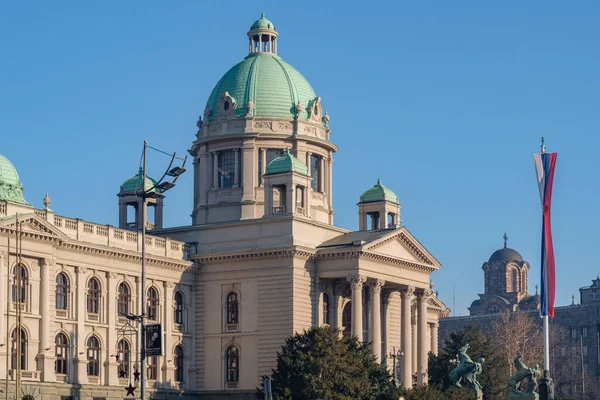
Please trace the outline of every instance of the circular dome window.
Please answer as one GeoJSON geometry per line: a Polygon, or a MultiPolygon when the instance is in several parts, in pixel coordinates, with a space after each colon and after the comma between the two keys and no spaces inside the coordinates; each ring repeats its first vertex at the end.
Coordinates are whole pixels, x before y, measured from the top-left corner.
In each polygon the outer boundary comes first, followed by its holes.
{"type": "Polygon", "coordinates": [[[227,111],[228,110],[230,106],[228,101],[226,101],[224,102],[224,106],[223,106],[225,111],[227,111]]]}

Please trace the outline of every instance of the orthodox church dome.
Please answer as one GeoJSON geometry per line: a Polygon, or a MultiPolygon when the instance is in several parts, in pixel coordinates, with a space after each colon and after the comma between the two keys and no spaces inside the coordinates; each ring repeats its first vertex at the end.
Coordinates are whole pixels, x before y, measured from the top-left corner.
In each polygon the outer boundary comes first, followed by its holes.
{"type": "Polygon", "coordinates": [[[236,116],[243,117],[251,113],[256,117],[261,117],[291,119],[298,117],[308,118],[309,109],[313,107],[317,97],[312,87],[302,74],[277,55],[277,33],[272,23],[263,16],[252,25],[249,35],[250,40],[249,55],[226,72],[213,89],[208,99],[205,111],[205,119],[211,122],[218,118],[219,114],[231,115],[231,106],[236,116]],[[228,101],[221,100],[224,95],[229,96],[228,101]]]}
{"type": "Polygon", "coordinates": [[[389,201],[395,203],[399,202],[398,196],[390,189],[386,187],[382,184],[380,179],[378,179],[377,183],[371,188],[365,191],[361,196],[360,201],[363,203],[374,202],[383,201],[381,200],[389,201]]]}
{"type": "Polygon", "coordinates": [[[270,162],[266,168],[266,174],[274,174],[290,172],[296,172],[304,175],[308,175],[308,167],[300,160],[292,155],[289,151],[289,149],[285,149],[284,154],[280,157],[274,159],[270,162]]]}
{"type": "Polygon", "coordinates": [[[0,201],[5,201],[29,205],[23,196],[24,188],[19,178],[17,171],[11,162],[4,156],[0,154],[0,201]]]}
{"type": "Polygon", "coordinates": [[[495,251],[490,257],[488,261],[490,264],[495,261],[499,261],[505,263],[512,261],[522,262],[523,260],[522,256],[515,250],[507,247],[507,240],[508,238],[505,233],[504,238],[504,247],[495,251]]]}
{"type": "MultiPolygon", "coordinates": [[[[143,169],[140,167],[138,173],[134,176],[124,181],[121,186],[120,194],[135,194],[142,190],[143,169]]],[[[146,176],[144,188],[146,191],[153,187],[156,183],[156,181],[150,177],[146,176]]],[[[152,191],[156,191],[154,188],[152,191]]]]}

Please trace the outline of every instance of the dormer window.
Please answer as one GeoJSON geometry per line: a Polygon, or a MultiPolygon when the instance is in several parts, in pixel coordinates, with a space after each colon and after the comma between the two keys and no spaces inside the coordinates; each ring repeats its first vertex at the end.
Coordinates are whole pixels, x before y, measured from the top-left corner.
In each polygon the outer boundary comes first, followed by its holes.
{"type": "Polygon", "coordinates": [[[224,111],[230,110],[229,109],[230,105],[228,101],[225,101],[223,107],[224,111]]]}

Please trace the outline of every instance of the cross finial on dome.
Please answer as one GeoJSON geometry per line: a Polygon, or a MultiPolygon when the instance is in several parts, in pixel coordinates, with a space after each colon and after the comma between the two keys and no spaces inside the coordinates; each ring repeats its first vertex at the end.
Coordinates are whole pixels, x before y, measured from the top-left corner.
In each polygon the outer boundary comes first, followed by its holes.
{"type": "Polygon", "coordinates": [[[504,241],[504,248],[508,247],[507,246],[507,243],[508,237],[506,233],[505,232],[503,237],[504,241]]]}
{"type": "Polygon", "coordinates": [[[535,286],[535,291],[536,289],[535,295],[538,295],[539,286],[537,283],[535,286]]]}

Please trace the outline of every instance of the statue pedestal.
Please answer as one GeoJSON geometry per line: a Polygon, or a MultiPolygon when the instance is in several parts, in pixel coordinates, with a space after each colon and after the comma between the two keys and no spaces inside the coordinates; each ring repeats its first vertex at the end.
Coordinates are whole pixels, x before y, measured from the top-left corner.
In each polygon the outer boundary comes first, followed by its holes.
{"type": "Polygon", "coordinates": [[[519,393],[512,391],[507,395],[506,399],[509,400],[539,400],[539,398],[538,394],[534,392],[532,393],[523,393],[519,392],[519,393]]]}

